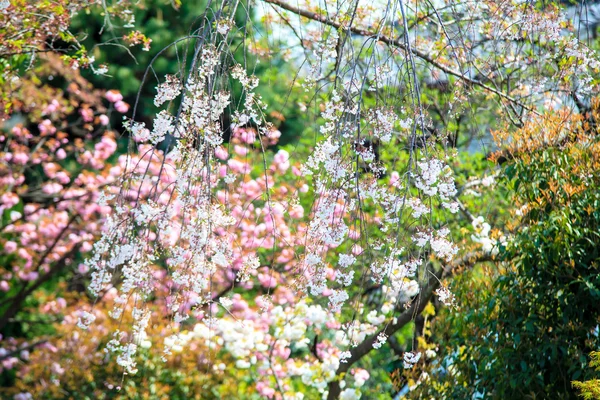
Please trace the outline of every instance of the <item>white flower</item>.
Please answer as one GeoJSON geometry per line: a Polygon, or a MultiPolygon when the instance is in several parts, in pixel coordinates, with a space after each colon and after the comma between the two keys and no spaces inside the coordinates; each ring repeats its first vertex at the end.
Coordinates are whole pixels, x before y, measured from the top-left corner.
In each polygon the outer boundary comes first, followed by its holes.
{"type": "Polygon", "coordinates": [[[329,297],[329,302],[330,308],[332,312],[336,312],[340,311],[342,305],[349,297],[349,296],[345,290],[336,290],[334,289],[332,294],[329,297]]]}
{"type": "Polygon", "coordinates": [[[415,186],[428,196],[433,196],[438,194],[442,200],[446,201],[453,197],[457,192],[451,172],[450,168],[441,161],[436,159],[422,161],[417,163],[419,169],[417,174],[413,174],[415,186]]]}
{"type": "Polygon", "coordinates": [[[345,268],[351,265],[356,261],[356,257],[352,255],[344,254],[340,254],[339,256],[338,265],[343,268],[345,268]]]}
{"type": "Polygon", "coordinates": [[[486,187],[490,187],[491,186],[495,183],[495,179],[494,176],[485,176],[481,181],[482,185],[486,187]]]}
{"type": "Polygon", "coordinates": [[[237,177],[233,174],[227,174],[223,179],[225,183],[230,184],[235,182],[236,178],[237,177]]]}
{"type": "Polygon", "coordinates": [[[305,257],[305,261],[306,265],[311,266],[313,266],[321,263],[322,260],[321,259],[317,254],[309,254],[305,257]]]}
{"type": "Polygon", "coordinates": [[[181,92],[181,83],[177,77],[170,75],[166,75],[166,81],[158,86],[157,87],[157,95],[155,96],[154,103],[157,107],[161,105],[166,101],[174,100],[181,92]]]}
{"type": "Polygon", "coordinates": [[[438,236],[430,240],[431,248],[437,257],[445,259],[447,261],[451,261],[454,255],[456,255],[458,251],[458,247],[444,237],[442,230],[438,231],[438,236]]]}
{"type": "Polygon", "coordinates": [[[223,35],[226,35],[229,31],[231,27],[229,21],[223,19],[223,20],[218,21],[217,26],[217,32],[223,35]]]}
{"type": "Polygon", "coordinates": [[[449,210],[450,210],[450,212],[454,214],[458,212],[460,207],[459,208],[459,203],[455,201],[451,202],[444,202],[442,203],[443,207],[449,210]]]}
{"type": "Polygon", "coordinates": [[[401,290],[400,295],[400,299],[404,301],[406,301],[417,295],[419,293],[420,289],[418,282],[414,280],[407,281],[409,282],[404,281],[399,285],[401,290]]]}
{"type": "MultiPolygon", "coordinates": [[[[33,400],[33,396],[30,393],[26,392],[22,392],[13,396],[13,400],[33,400]]],[[[3,3],[0,3],[0,8],[2,4],[3,3]]],[[[9,0],[5,0],[7,1],[9,0]]]]}
{"type": "Polygon", "coordinates": [[[437,355],[436,351],[431,349],[427,349],[425,353],[427,359],[435,358],[437,355]]]}
{"type": "Polygon", "coordinates": [[[247,361],[243,360],[238,360],[235,362],[236,368],[241,369],[246,369],[250,368],[251,364],[247,361]]]}
{"type": "Polygon", "coordinates": [[[135,374],[137,371],[136,366],[136,362],[134,361],[134,357],[137,351],[137,345],[133,343],[128,344],[120,347],[119,351],[121,352],[117,358],[117,364],[125,368],[126,372],[130,374],[135,374]]]}
{"type": "Polygon", "coordinates": [[[380,138],[383,143],[388,143],[391,139],[394,132],[394,126],[398,120],[398,118],[393,111],[389,110],[385,110],[378,108],[370,111],[367,120],[373,127],[373,133],[375,136],[380,138]]]}
{"type": "Polygon", "coordinates": [[[260,267],[260,260],[255,256],[249,256],[247,260],[242,264],[242,268],[238,271],[238,280],[241,282],[249,281],[250,275],[253,271],[260,267]]]}
{"type": "Polygon", "coordinates": [[[317,305],[313,306],[309,306],[306,311],[306,319],[316,327],[320,327],[326,323],[328,318],[327,312],[320,306],[317,305]]]}
{"type": "Polygon", "coordinates": [[[228,263],[227,259],[223,253],[219,252],[214,255],[213,256],[211,260],[213,263],[219,266],[223,267],[227,267],[229,265],[229,261],[228,263]]]}
{"type": "Polygon", "coordinates": [[[154,128],[151,135],[150,135],[149,139],[152,144],[157,144],[164,140],[166,135],[173,132],[174,128],[173,123],[173,117],[166,111],[164,110],[157,114],[154,120],[154,128]]]}
{"type": "Polygon", "coordinates": [[[495,255],[499,251],[496,245],[495,241],[490,238],[489,235],[491,228],[489,224],[484,222],[484,218],[480,216],[473,220],[472,224],[475,231],[475,234],[471,236],[473,241],[482,245],[482,250],[487,253],[495,255]]]}
{"type": "Polygon", "coordinates": [[[385,321],[385,317],[386,316],[382,315],[377,316],[377,312],[376,310],[372,310],[367,316],[366,318],[368,322],[375,326],[379,325],[385,321]]]}
{"type": "Polygon", "coordinates": [[[420,247],[424,247],[428,242],[431,238],[431,234],[424,232],[418,232],[412,237],[413,241],[415,241],[417,246],[420,247]]]}
{"type": "Polygon", "coordinates": [[[450,291],[447,287],[441,286],[442,287],[438,288],[435,292],[439,299],[444,305],[449,306],[453,306],[455,302],[455,297],[450,291]]]}
{"type": "Polygon", "coordinates": [[[377,337],[375,342],[373,344],[373,348],[378,349],[382,347],[387,341],[388,336],[385,333],[381,332],[377,337]]]}
{"type": "Polygon", "coordinates": [[[149,140],[150,136],[150,131],[145,127],[145,123],[141,122],[136,122],[132,121],[129,123],[125,123],[125,128],[131,133],[133,137],[136,142],[145,142],[149,140]]]}
{"type": "Polygon", "coordinates": [[[107,73],[108,71],[108,66],[107,68],[106,64],[102,64],[97,67],[98,68],[93,69],[94,74],[99,75],[103,75],[107,73]]]}
{"type": "Polygon", "coordinates": [[[88,312],[84,311],[82,312],[81,313],[80,317],[78,320],[77,326],[82,329],[87,330],[91,324],[91,323],[95,321],[96,317],[92,314],[88,312]]]}
{"type": "Polygon", "coordinates": [[[355,400],[360,399],[361,395],[360,390],[356,389],[347,388],[340,393],[340,395],[339,399],[342,400],[355,400]]]}
{"type": "Polygon", "coordinates": [[[404,353],[404,368],[407,369],[411,368],[419,361],[421,357],[421,353],[412,351],[413,352],[408,352],[404,353]]]}
{"type": "Polygon", "coordinates": [[[227,309],[228,309],[232,306],[233,302],[230,298],[226,297],[221,297],[219,300],[220,304],[227,309]]]}
{"type": "Polygon", "coordinates": [[[349,351],[345,351],[341,353],[340,354],[340,363],[347,363],[349,358],[351,358],[351,352],[349,351]]]}
{"type": "Polygon", "coordinates": [[[419,218],[420,216],[429,212],[430,211],[428,207],[423,204],[420,199],[415,197],[408,200],[407,203],[413,210],[412,216],[415,218],[419,218]]]}
{"type": "Polygon", "coordinates": [[[336,279],[335,277],[336,282],[346,287],[351,285],[354,277],[355,271],[349,271],[348,273],[344,273],[340,271],[337,271],[336,274],[336,279]]]}

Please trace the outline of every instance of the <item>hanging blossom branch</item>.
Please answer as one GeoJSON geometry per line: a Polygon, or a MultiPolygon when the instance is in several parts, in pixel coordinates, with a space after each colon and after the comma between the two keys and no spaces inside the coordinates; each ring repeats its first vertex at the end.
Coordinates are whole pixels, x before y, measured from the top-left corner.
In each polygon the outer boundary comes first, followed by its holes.
{"type": "MultiPolygon", "coordinates": [[[[281,133],[265,120],[266,105],[257,93],[260,81],[235,58],[234,40],[248,41],[235,29],[234,18],[239,2],[223,0],[205,12],[198,30],[188,37],[195,42],[191,65],[158,83],[154,104],[162,110],[155,116],[152,130],[132,119],[128,124],[131,151],[121,159],[123,178],[99,203],[111,203],[114,210],[86,265],[92,272],[91,293],[104,294],[115,303],[109,315],[116,321],[132,321],[130,327],[114,331],[107,347],[127,374],[137,372],[137,347],[157,339],[148,336],[156,319],[169,319],[168,327],[161,333],[164,359],[194,343],[209,364],[217,354],[232,358],[239,369],[254,369],[260,378],[255,387],[264,396],[295,398],[293,379],[334,399],[340,392],[339,376],[418,314],[438,288],[444,273],[428,276],[429,255],[443,263],[456,266],[473,261],[469,258],[454,261],[459,249],[450,239],[450,229],[434,221],[434,211],[458,213],[460,206],[449,161],[425,138],[416,146],[429,120],[421,101],[420,72],[412,59],[419,58],[449,74],[525,108],[517,98],[457,71],[409,44],[406,30],[401,40],[359,28],[358,1],[337,12],[350,23],[346,25],[275,0],[267,2],[320,23],[318,30],[309,32],[312,42],[306,50],[309,70],[298,79],[322,101],[315,123],[318,132],[309,156],[297,162],[285,148],[273,154],[264,150],[276,143],[281,133]],[[411,144],[400,171],[388,171],[376,147],[391,151],[403,140],[411,144]],[[375,308],[365,301],[363,288],[368,281],[376,283],[379,297],[375,308]],[[386,324],[406,304],[411,304],[396,322],[386,324]],[[383,43],[395,49],[381,55],[376,43],[383,43]],[[339,37],[347,33],[359,34],[362,42],[339,37]],[[289,359],[293,350],[303,353],[303,361],[289,359]],[[333,67],[335,74],[326,82],[323,71],[333,67]],[[370,98],[367,93],[394,89],[370,98]],[[232,132],[228,144],[224,137],[224,130],[232,132]],[[428,283],[421,286],[418,277],[427,277],[428,283]],[[257,295],[249,302],[241,294],[257,295]],[[242,94],[235,98],[233,86],[242,94]]],[[[95,309],[79,313],[79,326],[89,329],[100,314],[95,309]]],[[[396,11],[389,2],[382,20],[390,19],[396,11]]],[[[452,298],[447,290],[437,290],[440,301],[452,298]]],[[[355,379],[353,390],[359,390],[361,380],[355,379]]]]}
{"type": "MultiPolygon", "coordinates": [[[[431,210],[426,205],[439,198],[441,206],[455,212],[459,209],[451,198],[456,191],[450,169],[440,160],[423,158],[406,175],[407,185],[403,187],[397,175],[389,185],[370,178],[357,179],[358,158],[374,171],[381,169],[371,148],[360,135],[361,126],[368,125],[373,137],[388,144],[399,128],[414,138],[416,130],[408,131],[423,120],[422,110],[415,122],[410,117],[402,121],[392,110],[381,107],[365,108],[359,88],[363,86],[355,67],[345,85],[350,96],[343,98],[333,89],[322,113],[321,139],[306,162],[294,172],[312,184],[317,198],[310,212],[310,221],[293,228],[284,218],[285,211],[294,219],[303,217],[303,209],[295,199],[284,201],[273,194],[295,192],[271,181],[273,174],[290,169],[289,153],[278,151],[271,167],[265,166],[265,179],[244,180],[241,188],[262,198],[262,206],[254,208],[264,221],[264,226],[252,229],[262,237],[245,237],[246,212],[232,205],[239,199],[251,211],[250,205],[229,186],[251,172],[250,164],[231,158],[223,147],[221,120],[226,109],[232,108],[234,150],[238,155],[247,156],[258,137],[261,145],[275,143],[279,133],[262,120],[263,103],[254,91],[260,82],[237,63],[228,50],[231,18],[217,13],[201,27],[194,60],[186,80],[171,75],[157,87],[156,106],[180,102],[175,116],[165,108],[157,114],[152,131],[134,120],[128,126],[133,143],[138,143],[138,153],[128,155],[125,175],[115,203],[115,214],[108,218],[104,236],[94,245],[94,254],[85,264],[93,271],[90,289],[96,295],[112,287],[117,273],[120,281],[111,316],[118,320],[128,311],[135,321],[129,332],[116,331],[108,346],[127,373],[135,373],[137,347],[150,322],[151,312],[143,303],[156,292],[157,285],[167,286],[169,294],[165,307],[173,319],[173,329],[192,316],[200,318],[208,331],[224,335],[225,324],[214,319],[213,300],[237,283],[244,288],[254,275],[265,287],[288,280],[273,271],[260,273],[261,261],[257,248],[272,248],[281,253],[277,258],[294,282],[293,289],[301,295],[294,303],[292,312],[301,318],[306,309],[302,293],[327,299],[330,311],[319,310],[333,319],[352,295],[356,271],[378,283],[390,280],[391,288],[385,292],[388,304],[402,303],[414,295],[416,268],[423,260],[415,259],[402,266],[398,261],[404,252],[398,238],[408,217],[412,222],[431,210]],[[359,212],[364,225],[369,217],[386,236],[372,246],[373,255],[383,259],[360,271],[361,249],[350,244],[364,233],[365,226],[351,234],[350,221],[359,212]],[[239,109],[233,107],[231,94],[225,84],[229,78],[241,86],[243,93],[239,109]],[[169,280],[155,269],[158,262],[166,264],[169,280]],[[160,143],[173,143],[167,155],[157,149],[160,143]],[[380,215],[370,216],[363,214],[368,203],[380,215]],[[208,315],[196,315],[194,311],[209,304],[208,315]],[[402,216],[405,203],[413,209],[410,217],[402,216]],[[337,258],[337,266],[333,268],[332,257],[337,258]],[[418,190],[427,200],[420,201],[418,190]],[[330,250],[345,247],[343,252],[330,250]]],[[[421,250],[430,245],[435,255],[449,260],[458,250],[447,238],[448,229],[435,230],[425,226],[406,243],[421,250]]],[[[321,378],[310,381],[311,385],[323,391],[340,359],[340,346],[332,346],[331,357],[318,357],[312,368],[320,370],[321,378]]],[[[279,346],[278,354],[302,337],[275,330],[263,341],[272,352],[279,346]]],[[[346,325],[338,331],[352,342],[374,329],[374,324],[363,324],[361,331],[346,325]]],[[[165,357],[184,340],[177,334],[165,340],[165,357]]],[[[97,316],[87,311],[80,315],[79,326],[88,328],[97,316]]],[[[333,32],[320,49],[331,55],[335,40],[333,32]]],[[[248,353],[232,350],[241,365],[245,365],[248,353]]],[[[261,300],[264,310],[275,311],[268,299],[261,300]]],[[[221,297],[219,302],[225,308],[229,307],[228,299],[221,297]]]]}
{"type": "MultiPolygon", "coordinates": [[[[445,279],[451,276],[454,270],[459,269],[471,268],[480,263],[494,260],[493,256],[488,253],[469,253],[451,262],[450,266],[441,269],[435,273],[431,273],[431,275],[425,284],[421,287],[419,295],[412,301],[409,307],[396,317],[382,329],[367,338],[350,351],[350,355],[339,367],[336,372],[337,377],[345,373],[357,362],[376,348],[381,337],[389,337],[393,335],[418,316],[425,308],[439,290],[441,285],[441,280],[445,279]]],[[[331,381],[328,386],[329,390],[327,400],[333,400],[339,397],[341,390],[338,379],[331,381]]],[[[445,292],[448,289],[443,288],[445,292]]]]}
{"type": "Polygon", "coordinates": [[[432,68],[431,75],[434,81],[444,74],[455,77],[467,87],[477,86],[503,100],[503,107],[519,118],[517,122],[509,112],[508,117],[513,124],[521,125],[527,113],[538,117],[543,109],[565,107],[573,109],[573,98],[579,109],[588,109],[587,104],[593,96],[595,74],[600,70],[600,63],[594,51],[589,48],[572,33],[576,28],[561,9],[554,5],[540,8],[527,3],[516,4],[511,1],[489,1],[461,3],[438,8],[429,2],[417,4],[408,17],[404,15],[403,28],[415,33],[414,44],[409,43],[405,29],[395,27],[397,22],[393,19],[384,23],[385,18],[378,22],[378,8],[389,7],[396,2],[384,2],[379,6],[362,4],[375,15],[350,24],[343,11],[317,7],[306,1],[304,6],[291,4],[281,0],[264,0],[274,7],[336,29],[374,40],[413,55],[432,68]],[[422,14],[437,28],[431,31],[424,23],[422,14]],[[529,52],[543,55],[539,60],[528,57],[529,52]]]}
{"type": "Polygon", "coordinates": [[[274,5],[298,15],[324,24],[332,27],[336,29],[348,29],[351,33],[365,37],[374,39],[380,42],[409,52],[429,64],[448,74],[456,77],[469,84],[477,86],[506,100],[528,111],[537,112],[527,105],[515,98],[502,91],[476,79],[471,78],[463,73],[437,61],[430,55],[413,46],[408,47],[402,38],[394,39],[383,34],[362,29],[352,26],[345,26],[341,23],[330,19],[324,15],[299,8],[280,0],[261,0],[264,2],[274,5]]]}

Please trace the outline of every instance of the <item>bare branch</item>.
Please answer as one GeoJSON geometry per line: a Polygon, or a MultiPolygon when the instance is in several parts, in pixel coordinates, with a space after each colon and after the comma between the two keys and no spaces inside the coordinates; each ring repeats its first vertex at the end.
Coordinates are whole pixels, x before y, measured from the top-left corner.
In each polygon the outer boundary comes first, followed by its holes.
{"type": "Polygon", "coordinates": [[[280,0],[263,0],[264,2],[272,4],[298,15],[324,24],[338,29],[343,28],[348,30],[354,34],[374,39],[378,41],[398,48],[411,53],[420,59],[448,74],[456,77],[464,82],[481,88],[488,92],[492,93],[505,100],[539,116],[538,112],[511,96],[493,87],[486,84],[481,81],[470,77],[437,61],[430,55],[422,51],[411,46],[409,47],[399,39],[393,39],[382,34],[373,32],[355,27],[343,27],[341,23],[332,20],[323,15],[296,7],[280,0]]]}

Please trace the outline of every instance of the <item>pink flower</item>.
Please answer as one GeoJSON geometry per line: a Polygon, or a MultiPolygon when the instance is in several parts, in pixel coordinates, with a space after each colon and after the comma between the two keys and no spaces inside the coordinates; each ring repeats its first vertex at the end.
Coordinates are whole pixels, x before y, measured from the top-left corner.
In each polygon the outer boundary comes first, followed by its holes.
{"type": "Polygon", "coordinates": [[[13,222],[17,220],[22,217],[22,214],[20,212],[16,211],[11,211],[9,217],[10,217],[10,221],[13,222]]]}
{"type": "Polygon", "coordinates": [[[58,164],[54,163],[47,163],[43,165],[43,168],[44,172],[48,178],[52,178],[51,179],[55,177],[59,168],[58,164]]]}
{"type": "Polygon", "coordinates": [[[261,285],[265,288],[273,288],[277,286],[277,280],[274,275],[273,273],[269,273],[263,274],[264,273],[259,273],[258,275],[258,279],[261,285]]]}
{"type": "Polygon", "coordinates": [[[79,264],[78,267],[77,271],[81,274],[83,275],[87,273],[89,271],[89,267],[87,265],[83,264],[79,264]]]}
{"type": "Polygon", "coordinates": [[[62,160],[67,157],[65,150],[61,148],[56,151],[56,155],[57,159],[62,160]]]}
{"type": "Polygon", "coordinates": [[[228,157],[229,156],[227,151],[223,146],[219,146],[219,147],[215,149],[215,155],[218,159],[222,160],[226,160],[228,157]]]}
{"type": "Polygon", "coordinates": [[[129,110],[129,105],[126,103],[120,100],[115,103],[115,109],[119,112],[124,114],[125,113],[129,110]]]}
{"type": "Polygon", "coordinates": [[[14,153],[12,158],[12,162],[16,164],[23,165],[24,165],[29,161],[29,157],[26,153],[22,153],[18,152],[20,153],[14,153]]]}
{"type": "Polygon", "coordinates": [[[242,156],[242,157],[247,155],[249,151],[250,150],[246,147],[236,145],[234,146],[234,150],[238,155],[242,156]]]}
{"type": "Polygon", "coordinates": [[[249,173],[251,169],[249,164],[243,162],[238,160],[233,159],[229,159],[227,165],[235,172],[241,174],[245,174],[249,173]]]}
{"type": "Polygon", "coordinates": [[[14,252],[17,248],[17,243],[13,241],[7,241],[4,245],[4,251],[9,254],[14,252]]]}
{"type": "Polygon", "coordinates": [[[82,108],[81,110],[80,108],[80,113],[85,123],[86,122],[92,122],[93,120],[93,112],[91,109],[87,108],[82,108]]]}
{"type": "MultiPolygon", "coordinates": [[[[18,358],[14,357],[9,357],[9,358],[2,361],[2,365],[4,368],[9,370],[14,368],[17,363],[18,365],[18,358]]],[[[27,399],[27,397],[18,397],[24,395],[22,394],[17,394],[12,398],[20,400],[23,399],[27,399]]]]}
{"type": "Polygon", "coordinates": [[[67,173],[63,171],[59,171],[55,176],[59,183],[64,185],[70,182],[70,178],[67,173]]]}
{"type": "Polygon", "coordinates": [[[267,398],[272,398],[275,394],[275,389],[272,388],[268,385],[261,381],[256,384],[256,388],[259,394],[267,398]]]}
{"type": "Polygon", "coordinates": [[[219,175],[220,177],[224,177],[228,174],[227,173],[228,170],[226,165],[221,165],[219,168],[219,175]]]}
{"type": "Polygon", "coordinates": [[[123,97],[118,91],[114,90],[109,90],[105,95],[106,99],[111,102],[114,103],[121,101],[122,101],[123,97]]]}
{"type": "Polygon", "coordinates": [[[358,368],[358,369],[352,371],[354,374],[355,383],[357,387],[359,387],[363,386],[365,382],[369,379],[370,375],[368,371],[367,370],[358,368]]]}
{"type": "Polygon", "coordinates": [[[276,165],[280,172],[285,173],[290,166],[289,159],[290,157],[288,152],[282,149],[276,153],[276,154],[274,158],[274,164],[276,165]]]}
{"type": "Polygon", "coordinates": [[[55,133],[56,132],[56,128],[52,125],[52,123],[49,119],[45,119],[42,123],[38,124],[38,128],[41,134],[43,135],[50,134],[50,135],[55,133]]]}
{"type": "Polygon", "coordinates": [[[45,115],[50,114],[54,112],[59,108],[59,104],[57,100],[55,99],[53,99],[51,103],[43,110],[43,115],[45,115]]]}
{"type": "Polygon", "coordinates": [[[277,144],[278,141],[281,136],[281,132],[278,130],[272,130],[267,133],[267,137],[269,138],[269,143],[270,145],[274,145],[277,144]]]}
{"type": "Polygon", "coordinates": [[[109,119],[107,115],[103,114],[99,116],[99,118],[101,125],[106,126],[109,124],[109,119]]]}
{"type": "Polygon", "coordinates": [[[351,229],[348,234],[349,238],[355,240],[359,239],[360,237],[360,232],[356,230],[352,229],[351,229]]]}
{"type": "Polygon", "coordinates": [[[51,182],[44,184],[42,187],[42,192],[48,194],[53,194],[57,193],[61,191],[63,187],[59,184],[55,182],[51,182]]]}
{"type": "Polygon", "coordinates": [[[32,204],[27,204],[26,206],[25,204],[24,210],[26,214],[34,214],[37,209],[38,209],[37,206],[36,206],[32,204]]]}
{"type": "Polygon", "coordinates": [[[236,128],[234,131],[234,136],[237,137],[244,143],[250,144],[254,142],[256,138],[256,134],[253,130],[249,130],[242,128],[236,128]]]}
{"type": "Polygon", "coordinates": [[[109,158],[115,151],[117,147],[116,142],[108,136],[104,136],[100,142],[96,143],[94,148],[95,150],[94,154],[94,158],[100,159],[101,160],[105,160],[109,158]]]}
{"type": "Polygon", "coordinates": [[[302,218],[304,215],[304,209],[301,205],[297,204],[297,205],[292,206],[289,212],[290,217],[300,219],[298,218],[302,218]]]}
{"type": "Polygon", "coordinates": [[[61,297],[58,297],[56,301],[58,306],[62,309],[64,309],[67,305],[67,303],[65,299],[61,297]]]}
{"type": "Polygon", "coordinates": [[[400,182],[400,176],[398,172],[397,171],[393,171],[391,174],[390,181],[390,185],[396,187],[398,187],[400,182]]]}
{"type": "Polygon", "coordinates": [[[58,363],[54,362],[51,367],[52,374],[53,373],[59,375],[60,375],[64,374],[65,370],[58,363]]]}
{"type": "Polygon", "coordinates": [[[0,202],[2,202],[6,208],[10,208],[19,203],[19,198],[15,193],[9,192],[4,194],[0,197],[0,202]]]}
{"type": "Polygon", "coordinates": [[[10,289],[10,285],[4,280],[0,282],[0,290],[4,292],[8,292],[10,289]]]}
{"type": "Polygon", "coordinates": [[[259,184],[254,180],[250,180],[242,185],[245,194],[250,198],[254,198],[258,196],[261,192],[261,188],[259,184]]]}
{"type": "Polygon", "coordinates": [[[351,250],[354,255],[359,255],[363,252],[363,248],[359,245],[355,244],[356,245],[353,245],[351,250]]]}
{"type": "Polygon", "coordinates": [[[25,281],[34,281],[38,279],[39,275],[39,273],[35,271],[30,271],[30,272],[26,274],[20,275],[21,279],[25,281]]]}

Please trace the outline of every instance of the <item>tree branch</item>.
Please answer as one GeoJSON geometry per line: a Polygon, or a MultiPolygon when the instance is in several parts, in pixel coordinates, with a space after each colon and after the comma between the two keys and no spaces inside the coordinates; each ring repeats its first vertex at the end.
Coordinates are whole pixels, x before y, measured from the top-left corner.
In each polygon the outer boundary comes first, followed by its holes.
{"type": "Polygon", "coordinates": [[[456,77],[462,81],[472,85],[477,86],[526,110],[538,115],[538,112],[511,96],[493,87],[488,85],[477,79],[472,78],[435,60],[432,56],[420,50],[413,47],[409,47],[404,43],[398,39],[393,39],[385,35],[358,28],[353,26],[345,27],[340,23],[318,13],[299,8],[280,0],[261,0],[267,3],[271,4],[298,15],[329,26],[337,29],[342,28],[348,30],[352,33],[360,36],[372,38],[388,45],[396,47],[412,54],[429,64],[448,74],[456,77]]]}
{"type": "MultiPolygon", "coordinates": [[[[8,301],[10,304],[0,317],[0,333],[9,321],[20,309],[21,305],[30,294],[32,293],[44,283],[52,278],[56,272],[60,271],[66,264],[66,260],[74,256],[79,250],[81,245],[77,244],[50,268],[48,272],[37,280],[30,286],[24,285],[16,295],[3,301],[1,305],[5,305],[8,301]]],[[[69,220],[52,244],[40,258],[34,270],[37,271],[41,267],[48,256],[53,250],[75,220],[78,216],[78,214],[74,214],[69,220]]]]}
{"type": "Polygon", "coordinates": [[[28,287],[24,286],[17,295],[11,298],[11,303],[7,309],[0,318],[0,333],[9,321],[20,309],[21,304],[25,301],[25,299],[44,283],[51,279],[54,275],[56,273],[66,266],[66,260],[74,256],[80,248],[80,245],[76,245],[58,261],[57,261],[47,273],[41,277],[32,285],[28,287]]]}
{"type": "MultiPolygon", "coordinates": [[[[403,312],[391,323],[387,325],[378,332],[368,337],[357,346],[351,349],[351,356],[347,359],[345,363],[341,363],[336,372],[337,376],[348,371],[350,367],[361,359],[366,355],[373,350],[373,344],[377,341],[377,337],[382,333],[388,337],[392,336],[423,311],[433,296],[434,292],[440,285],[441,280],[452,275],[452,271],[459,267],[471,267],[478,263],[486,261],[490,261],[494,258],[488,253],[475,252],[466,254],[452,263],[451,268],[443,269],[434,274],[429,277],[427,284],[421,287],[419,294],[413,301],[408,309],[403,312]]],[[[334,400],[338,398],[341,392],[341,388],[337,379],[328,383],[329,392],[327,399],[334,400]]]]}
{"type": "Polygon", "coordinates": [[[26,350],[30,350],[36,347],[44,344],[48,342],[48,340],[47,339],[43,339],[35,342],[26,346],[21,347],[14,350],[5,354],[2,356],[0,356],[0,362],[1,362],[19,354],[23,351],[26,350]]]}

